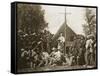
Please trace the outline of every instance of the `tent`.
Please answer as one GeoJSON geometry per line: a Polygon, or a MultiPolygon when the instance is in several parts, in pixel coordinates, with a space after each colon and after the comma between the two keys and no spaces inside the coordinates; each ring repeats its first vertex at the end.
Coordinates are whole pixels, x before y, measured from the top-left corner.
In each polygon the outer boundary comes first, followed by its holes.
{"type": "Polygon", "coordinates": [[[60,33],[63,33],[63,36],[66,37],[65,39],[66,46],[71,46],[74,39],[74,36],[76,36],[76,33],[67,24],[63,23],[62,26],[59,29],[56,34],[53,36],[52,40],[53,40],[53,42],[57,41],[57,39],[59,38],[60,33]],[[67,30],[65,31],[65,29],[67,30]],[[66,34],[65,34],[66,33],[66,34]],[[66,35],[66,36],[65,36],[66,35]]]}

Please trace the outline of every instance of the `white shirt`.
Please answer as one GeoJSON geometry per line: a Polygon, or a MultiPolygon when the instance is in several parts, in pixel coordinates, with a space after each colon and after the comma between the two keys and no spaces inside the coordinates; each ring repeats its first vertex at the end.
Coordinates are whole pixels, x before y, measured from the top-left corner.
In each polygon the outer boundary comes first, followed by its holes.
{"type": "Polygon", "coordinates": [[[59,42],[65,42],[65,38],[62,36],[61,36],[57,39],[61,41],[59,42]]]}
{"type": "Polygon", "coordinates": [[[60,51],[56,51],[58,52],[55,52],[55,56],[56,60],[60,60],[61,56],[61,52],[60,51]]]}
{"type": "Polygon", "coordinates": [[[92,47],[93,40],[91,39],[90,39],[86,41],[86,46],[85,46],[87,50],[89,48],[87,47],[92,47]]]}
{"type": "Polygon", "coordinates": [[[43,59],[48,59],[49,58],[49,54],[46,52],[41,53],[43,54],[43,59]]]}

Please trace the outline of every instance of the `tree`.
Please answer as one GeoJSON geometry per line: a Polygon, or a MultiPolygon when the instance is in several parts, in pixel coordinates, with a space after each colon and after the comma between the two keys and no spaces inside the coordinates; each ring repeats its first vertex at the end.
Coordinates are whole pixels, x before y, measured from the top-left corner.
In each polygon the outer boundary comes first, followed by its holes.
{"type": "MultiPolygon", "coordinates": [[[[26,60],[21,59],[21,53],[22,53],[21,49],[23,49],[27,51],[29,51],[34,48],[38,45],[38,42],[42,41],[41,36],[42,38],[43,34],[41,34],[41,30],[42,32],[48,25],[45,20],[44,17],[44,12],[46,11],[42,10],[42,9],[40,5],[26,4],[18,4],[17,7],[17,53],[18,65],[18,69],[22,69],[26,67],[26,66],[29,67],[29,64],[28,66],[26,61],[25,63],[26,60]]],[[[39,44],[39,49],[41,49],[41,47],[39,44]]]]}
{"type": "Polygon", "coordinates": [[[83,30],[86,36],[92,34],[95,36],[96,34],[96,16],[94,11],[93,13],[94,10],[87,8],[86,7],[85,14],[85,24],[83,24],[83,30]]]}
{"type": "Polygon", "coordinates": [[[18,4],[17,8],[18,6],[18,13],[17,11],[18,15],[17,17],[18,23],[18,32],[20,30],[24,32],[25,33],[30,34],[28,33],[39,32],[44,29],[47,25],[47,24],[44,18],[44,9],[43,11],[40,5],[25,4],[18,4]]]}

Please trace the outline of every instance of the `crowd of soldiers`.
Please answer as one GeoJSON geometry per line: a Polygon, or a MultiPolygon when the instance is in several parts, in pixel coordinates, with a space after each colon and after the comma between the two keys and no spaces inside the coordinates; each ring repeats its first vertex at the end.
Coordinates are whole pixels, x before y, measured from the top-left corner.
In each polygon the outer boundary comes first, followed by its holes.
{"type": "MultiPolygon", "coordinates": [[[[58,41],[59,42],[56,48],[55,46],[50,47],[49,45],[49,50],[50,50],[48,53],[47,49],[48,51],[48,45],[47,47],[48,41],[47,39],[48,35],[46,38],[46,34],[42,33],[35,33],[35,32],[29,35],[30,34],[21,34],[23,33],[18,34],[18,39],[17,43],[19,48],[17,49],[18,51],[18,62],[19,68],[27,68],[36,69],[40,67],[49,66],[63,66],[61,65],[68,66],[87,66],[85,67],[90,66],[95,66],[96,60],[96,41],[95,37],[91,36],[83,37],[84,36],[80,37],[74,37],[73,45],[69,47],[68,51],[70,52],[66,53],[65,55],[63,51],[66,50],[61,47],[64,47],[65,42],[65,38],[61,35],[59,36],[58,41]]],[[[50,46],[50,41],[49,44],[50,46]]]]}

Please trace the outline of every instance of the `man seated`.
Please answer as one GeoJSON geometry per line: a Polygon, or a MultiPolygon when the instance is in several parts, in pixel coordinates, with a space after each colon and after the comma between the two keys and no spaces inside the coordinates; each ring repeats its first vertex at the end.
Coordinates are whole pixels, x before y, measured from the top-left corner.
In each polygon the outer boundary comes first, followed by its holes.
{"type": "Polygon", "coordinates": [[[42,53],[41,51],[40,58],[41,56],[39,66],[47,66],[49,63],[49,58],[50,58],[48,53],[44,51],[42,53]]]}
{"type": "Polygon", "coordinates": [[[71,55],[73,54],[68,55],[68,54],[65,55],[66,63],[68,66],[71,66],[73,61],[74,56],[71,55]]]}
{"type": "Polygon", "coordinates": [[[22,54],[21,52],[21,57],[26,57],[26,59],[29,59],[29,51],[26,50],[22,48],[21,50],[22,54]]]}
{"type": "Polygon", "coordinates": [[[56,65],[54,64],[58,65],[56,64],[61,64],[61,58],[62,54],[59,49],[56,49],[55,47],[54,51],[50,54],[52,64],[56,65]]]}
{"type": "Polygon", "coordinates": [[[50,54],[50,65],[53,65],[55,61],[55,56],[56,48],[54,47],[53,46],[52,51],[50,54]]]}

